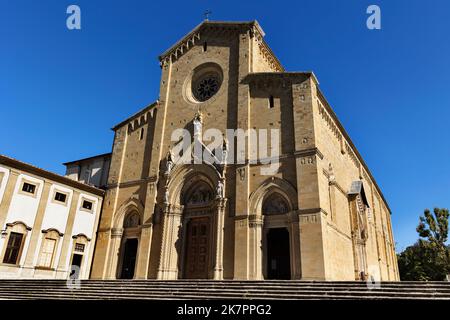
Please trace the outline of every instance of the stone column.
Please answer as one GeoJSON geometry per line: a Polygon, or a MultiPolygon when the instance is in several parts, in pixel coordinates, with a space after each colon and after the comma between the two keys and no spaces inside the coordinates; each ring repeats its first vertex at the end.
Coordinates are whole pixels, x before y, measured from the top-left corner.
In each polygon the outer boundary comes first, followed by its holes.
{"type": "Polygon", "coordinates": [[[223,280],[223,249],[224,227],[224,218],[227,198],[217,198],[216,201],[216,210],[217,208],[216,217],[216,235],[215,244],[216,248],[215,249],[214,269],[213,280],[223,280]]]}
{"type": "Polygon", "coordinates": [[[112,228],[111,231],[111,236],[109,252],[108,258],[107,260],[109,265],[108,266],[108,270],[106,275],[106,279],[116,279],[117,277],[118,258],[119,258],[121,244],[122,240],[123,232],[123,228],[112,228]]]}
{"type": "Polygon", "coordinates": [[[177,248],[181,223],[181,218],[183,207],[181,206],[175,206],[165,203],[163,211],[163,229],[162,242],[160,256],[160,263],[158,268],[157,277],[158,280],[174,280],[178,278],[178,255],[177,248]]]}
{"type": "Polygon", "coordinates": [[[78,202],[80,194],[79,191],[74,190],[71,201],[71,204],[64,233],[61,251],[58,264],[57,271],[57,278],[61,277],[65,278],[68,274],[69,269],[66,263],[68,255],[72,252],[69,252],[71,243],[73,226],[77,209],[78,202]],[[59,273],[61,273],[61,276],[58,276],[59,273]]]}
{"type": "Polygon", "coordinates": [[[249,280],[263,280],[263,272],[262,239],[262,233],[263,221],[262,216],[258,215],[251,215],[249,218],[249,241],[250,245],[249,252],[249,280]]]}
{"type": "Polygon", "coordinates": [[[4,229],[4,225],[7,217],[8,212],[15,188],[19,174],[19,172],[12,170],[11,169],[8,179],[1,203],[0,204],[0,229],[4,229]]]}
{"type": "Polygon", "coordinates": [[[42,234],[41,232],[41,228],[47,204],[51,185],[48,181],[44,181],[44,184],[39,203],[31,234],[30,243],[26,255],[24,266],[23,268],[28,270],[22,270],[22,276],[27,277],[28,275],[32,277],[33,276],[33,272],[29,270],[34,269],[33,262],[36,254],[39,255],[39,251],[36,251],[38,242],[42,234]]]}

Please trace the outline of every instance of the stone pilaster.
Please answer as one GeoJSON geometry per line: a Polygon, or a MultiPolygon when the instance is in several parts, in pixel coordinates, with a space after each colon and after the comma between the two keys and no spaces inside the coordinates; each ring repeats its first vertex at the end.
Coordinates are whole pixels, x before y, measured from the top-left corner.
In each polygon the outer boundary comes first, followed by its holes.
{"type": "Polygon", "coordinates": [[[147,183],[147,188],[143,218],[143,222],[139,244],[139,248],[136,273],[135,278],[138,279],[147,279],[149,270],[150,258],[152,242],[153,230],[153,218],[156,199],[156,181],[151,181],[147,183]]]}
{"type": "Polygon", "coordinates": [[[174,280],[178,278],[178,263],[177,240],[179,239],[179,235],[181,224],[181,217],[183,209],[182,206],[176,206],[165,204],[163,212],[163,231],[160,258],[160,263],[157,274],[157,279],[162,280],[174,280]]]}
{"type": "Polygon", "coordinates": [[[123,228],[111,228],[111,235],[109,252],[107,261],[108,263],[106,275],[106,279],[117,279],[117,269],[119,256],[123,232],[123,228]]]}
{"type": "Polygon", "coordinates": [[[153,223],[150,222],[143,225],[142,226],[140,238],[139,251],[138,256],[136,273],[135,278],[138,279],[148,279],[148,274],[150,258],[150,252],[152,240],[153,228],[153,223]]]}
{"type": "Polygon", "coordinates": [[[321,211],[317,208],[317,212],[306,213],[302,213],[298,215],[299,223],[300,244],[301,266],[301,274],[303,280],[326,280],[325,269],[324,245],[325,245],[323,237],[323,220],[321,211]]]}
{"type": "Polygon", "coordinates": [[[216,199],[216,211],[217,209],[216,216],[216,236],[215,243],[216,247],[215,249],[214,268],[214,272],[213,276],[214,280],[223,280],[223,249],[224,227],[224,219],[226,207],[226,203],[227,199],[223,198],[218,198],[220,199],[216,199]]]}
{"type": "Polygon", "coordinates": [[[249,280],[263,280],[263,258],[262,237],[262,233],[263,221],[262,216],[258,215],[251,215],[249,218],[249,238],[250,242],[249,255],[249,280]]]}
{"type": "Polygon", "coordinates": [[[8,212],[15,188],[19,174],[17,171],[11,170],[9,176],[4,193],[3,198],[0,204],[0,229],[4,229],[4,227],[8,212]]]}
{"type": "Polygon", "coordinates": [[[47,205],[51,186],[51,183],[47,181],[44,181],[43,188],[41,195],[32,230],[30,241],[23,268],[28,270],[23,270],[22,275],[26,277],[29,272],[32,276],[32,271],[30,273],[30,269],[34,269],[33,261],[36,255],[39,255],[39,251],[37,251],[37,245],[42,234],[41,228],[47,205]]]}
{"type": "MultiPolygon", "coordinates": [[[[250,185],[250,175],[249,171],[250,167],[248,162],[250,157],[250,145],[256,145],[256,142],[250,141],[250,137],[246,138],[245,155],[238,154],[236,156],[238,160],[244,155],[245,164],[240,164],[235,173],[236,189],[235,210],[235,232],[234,265],[234,279],[248,279],[248,261],[249,239],[248,221],[249,209],[248,205],[250,185]]],[[[239,83],[252,71],[252,66],[251,57],[253,54],[253,47],[252,32],[248,31],[239,35],[239,67],[238,71],[239,83]]],[[[250,109],[250,92],[248,84],[239,84],[237,92],[237,128],[245,131],[251,128],[250,109]]]]}
{"type": "MultiPolygon", "coordinates": [[[[74,221],[75,221],[75,214],[76,216],[78,202],[80,195],[79,191],[74,190],[71,201],[71,204],[68,216],[66,227],[64,231],[62,246],[57,268],[57,274],[63,273],[64,277],[66,276],[69,269],[66,261],[69,254],[71,254],[70,249],[71,239],[74,221]]],[[[59,278],[61,277],[56,276],[59,278]]]]}
{"type": "Polygon", "coordinates": [[[291,268],[291,280],[299,280],[302,278],[302,274],[301,267],[302,269],[301,252],[300,236],[299,232],[300,228],[298,214],[295,210],[289,213],[289,224],[290,246],[291,268]]]}

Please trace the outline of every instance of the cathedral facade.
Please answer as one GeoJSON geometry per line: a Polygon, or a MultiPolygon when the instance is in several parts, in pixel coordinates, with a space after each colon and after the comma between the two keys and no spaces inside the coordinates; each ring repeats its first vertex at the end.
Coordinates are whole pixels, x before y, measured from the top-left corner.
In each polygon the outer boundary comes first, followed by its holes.
{"type": "Polygon", "coordinates": [[[91,274],[94,279],[231,279],[242,280],[281,279],[330,280],[399,280],[389,207],[371,173],[319,88],[318,80],[312,72],[286,72],[264,40],[264,33],[257,22],[227,22],[205,21],[160,56],[161,74],[160,99],[114,127],[115,134],[91,274]],[[195,161],[191,163],[176,158],[179,141],[173,137],[177,128],[193,134],[190,141],[200,144],[200,150],[214,159],[217,155],[205,146],[205,131],[213,128],[224,133],[231,129],[245,132],[267,130],[278,133],[278,149],[276,170],[262,174],[267,162],[250,160],[259,140],[247,133],[244,140],[245,148],[236,153],[237,137],[226,138],[220,147],[229,154],[225,162],[195,161]]]}

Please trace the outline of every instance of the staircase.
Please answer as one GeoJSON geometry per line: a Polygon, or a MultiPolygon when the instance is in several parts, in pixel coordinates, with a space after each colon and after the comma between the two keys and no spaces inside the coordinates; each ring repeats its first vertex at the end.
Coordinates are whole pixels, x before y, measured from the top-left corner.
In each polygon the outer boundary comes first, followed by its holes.
{"type": "Polygon", "coordinates": [[[301,299],[305,300],[328,299],[358,299],[443,299],[450,300],[450,282],[381,282],[378,287],[370,289],[366,282],[284,281],[238,281],[186,280],[168,281],[146,280],[81,280],[78,288],[68,286],[66,280],[0,280],[0,299],[25,299],[88,300],[131,299],[169,300],[178,299],[262,299],[266,300],[285,299],[301,299]]]}

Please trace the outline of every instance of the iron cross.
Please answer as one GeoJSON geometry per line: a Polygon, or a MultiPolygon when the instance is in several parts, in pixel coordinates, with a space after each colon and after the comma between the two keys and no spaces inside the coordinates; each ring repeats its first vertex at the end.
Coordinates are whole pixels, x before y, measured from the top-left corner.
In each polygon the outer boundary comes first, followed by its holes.
{"type": "Polygon", "coordinates": [[[209,15],[213,13],[209,10],[206,10],[204,14],[206,22],[207,21],[209,20],[209,15]]]}

